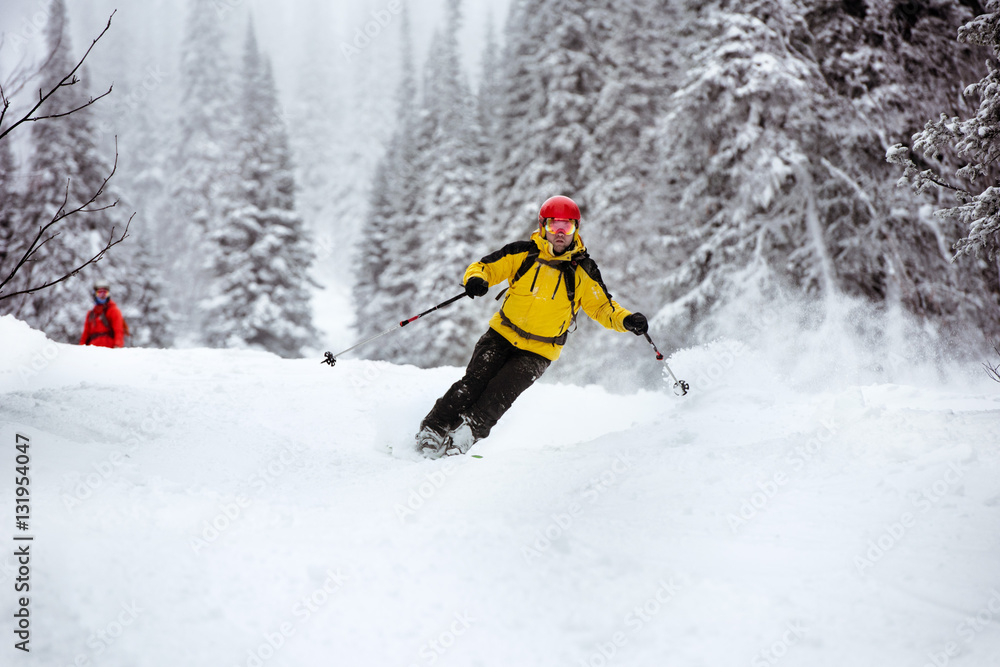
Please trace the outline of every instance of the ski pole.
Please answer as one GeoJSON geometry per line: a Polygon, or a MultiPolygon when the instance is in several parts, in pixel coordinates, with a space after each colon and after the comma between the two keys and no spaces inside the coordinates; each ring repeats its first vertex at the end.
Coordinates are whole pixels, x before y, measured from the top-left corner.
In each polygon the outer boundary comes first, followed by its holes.
{"type": "Polygon", "coordinates": [[[664,355],[659,350],[647,332],[644,335],[646,339],[652,346],[656,354],[656,358],[659,360],[664,361],[664,365],[674,381],[673,389],[675,394],[682,396],[687,394],[691,386],[686,381],[678,380],[666,362],[664,355]]]}
{"type": "Polygon", "coordinates": [[[413,322],[422,317],[441,308],[445,307],[458,300],[469,295],[463,292],[433,307],[406,320],[401,321],[392,327],[381,333],[372,336],[363,340],[335,355],[328,351],[324,355],[325,358],[320,363],[334,366],[338,357],[376,339],[386,335],[413,322]]]}

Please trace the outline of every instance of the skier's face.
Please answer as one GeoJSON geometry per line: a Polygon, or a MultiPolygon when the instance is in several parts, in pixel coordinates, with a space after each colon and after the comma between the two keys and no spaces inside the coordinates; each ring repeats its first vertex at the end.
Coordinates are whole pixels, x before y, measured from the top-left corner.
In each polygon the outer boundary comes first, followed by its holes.
{"type": "Polygon", "coordinates": [[[543,226],[542,231],[544,232],[546,240],[552,244],[554,252],[557,255],[562,253],[572,245],[574,237],[574,234],[567,234],[563,232],[553,232],[546,230],[543,226]]]}

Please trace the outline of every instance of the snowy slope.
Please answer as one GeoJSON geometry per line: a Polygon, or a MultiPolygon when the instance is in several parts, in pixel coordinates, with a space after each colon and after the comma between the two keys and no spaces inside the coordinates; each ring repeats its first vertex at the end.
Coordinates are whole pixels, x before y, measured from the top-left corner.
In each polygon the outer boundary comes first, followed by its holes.
{"type": "Polygon", "coordinates": [[[311,360],[289,361],[261,353],[206,350],[87,349],[53,343],[15,319],[0,317],[0,527],[0,613],[4,620],[3,665],[213,666],[410,665],[615,665],[1000,666],[1000,388],[978,372],[954,384],[805,387],[777,377],[753,351],[723,342],[674,354],[670,366],[695,386],[687,398],[657,391],[615,396],[595,387],[536,384],[471,456],[426,462],[386,448],[407,445],[420,418],[460,371],[345,360],[332,369],[311,360]],[[15,651],[11,619],[17,610],[13,484],[17,432],[31,441],[31,653],[15,651]]]}

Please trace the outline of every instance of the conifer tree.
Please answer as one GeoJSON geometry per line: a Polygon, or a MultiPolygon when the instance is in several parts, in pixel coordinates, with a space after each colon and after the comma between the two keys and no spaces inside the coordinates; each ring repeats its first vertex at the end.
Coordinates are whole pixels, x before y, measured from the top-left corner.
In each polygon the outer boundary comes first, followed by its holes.
{"type": "MultiPolygon", "coordinates": [[[[401,76],[396,96],[396,114],[395,129],[385,153],[376,168],[373,180],[370,205],[357,250],[356,279],[353,288],[357,328],[360,336],[366,337],[385,329],[387,322],[400,321],[401,294],[413,296],[415,287],[409,277],[392,269],[401,258],[397,253],[414,252],[414,248],[407,248],[403,243],[412,241],[406,234],[415,221],[418,192],[417,178],[419,150],[416,142],[418,117],[417,110],[417,86],[413,57],[412,37],[407,7],[404,3],[400,24],[400,40],[401,76]]],[[[382,347],[359,352],[374,358],[385,358],[382,347]]]]}
{"type": "Polygon", "coordinates": [[[15,243],[15,236],[20,227],[18,213],[21,207],[19,194],[15,184],[17,165],[8,141],[0,141],[0,200],[3,204],[0,208],[0,267],[5,267],[7,257],[12,256],[21,243],[15,243]]]}
{"type": "Polygon", "coordinates": [[[644,276],[629,272],[633,252],[627,231],[642,212],[645,192],[650,191],[658,156],[667,159],[669,155],[656,156],[654,144],[657,122],[664,112],[668,97],[676,87],[678,53],[683,42],[682,21],[673,3],[656,0],[634,0],[625,4],[610,2],[589,12],[592,38],[600,42],[600,86],[588,115],[593,141],[581,174],[582,200],[587,203],[586,240],[593,246],[600,248],[603,274],[610,283],[641,293],[644,276]]]}
{"type": "Polygon", "coordinates": [[[587,217],[586,204],[578,195],[584,186],[580,173],[594,142],[587,120],[600,88],[599,63],[600,42],[591,35],[588,23],[589,3],[579,0],[546,0],[539,2],[518,2],[513,4],[506,28],[505,51],[501,88],[502,92],[496,154],[491,168],[490,191],[496,212],[496,241],[507,242],[533,230],[538,206],[549,196],[560,194],[580,199],[582,214],[587,217]]]}
{"type": "MultiPolygon", "coordinates": [[[[581,161],[579,202],[586,208],[581,234],[592,257],[598,262],[606,284],[620,301],[635,310],[651,313],[659,307],[648,287],[649,271],[638,268],[636,240],[649,234],[645,197],[652,189],[658,159],[655,143],[657,123],[676,84],[677,59],[683,34],[681,18],[674,3],[657,0],[631,0],[627,2],[592,3],[586,17],[590,39],[596,41],[598,82],[585,123],[591,139],[589,151],[581,161]]],[[[649,369],[651,375],[659,371],[642,362],[648,355],[648,348],[623,339],[609,339],[606,331],[581,316],[571,344],[564,351],[565,363],[555,369],[552,377],[571,376],[576,382],[608,381],[608,367],[649,369]]],[[[635,387],[635,372],[629,372],[625,383],[635,387]]]]}
{"type": "MultiPolygon", "coordinates": [[[[15,213],[18,239],[31,238],[40,227],[51,221],[64,204],[67,210],[83,205],[101,190],[112,168],[97,146],[92,111],[88,106],[65,116],[37,123],[32,129],[32,152],[28,160],[28,177],[21,209],[15,213]]],[[[48,278],[63,275],[82,265],[107,242],[107,233],[114,225],[106,207],[114,202],[114,195],[106,189],[100,203],[87,208],[93,211],[70,216],[60,223],[59,234],[45,246],[45,261],[26,267],[18,276],[19,286],[44,282],[36,272],[44,272],[48,278]]],[[[92,267],[82,273],[85,280],[71,279],[30,295],[3,302],[3,308],[59,341],[74,342],[78,340],[88,303],[89,285],[81,286],[94,271],[92,267]]],[[[65,0],[52,0],[44,33],[48,57],[41,75],[41,89],[49,90],[74,68],[65,0]]],[[[85,106],[89,98],[85,72],[75,84],[61,88],[47,115],[63,113],[85,106]]]]}
{"type": "MultiPolygon", "coordinates": [[[[419,158],[417,174],[418,197],[414,220],[395,239],[401,243],[391,267],[390,280],[412,284],[411,292],[400,293],[400,305],[441,301],[462,291],[461,282],[465,267],[474,259],[487,253],[482,201],[485,177],[484,161],[480,148],[475,103],[459,60],[458,35],[461,25],[460,0],[448,0],[444,29],[435,35],[426,64],[420,118],[416,140],[419,158]]],[[[424,366],[464,364],[481,326],[462,301],[422,332],[419,345],[401,337],[385,346],[392,359],[424,366]]]]}
{"type": "Polygon", "coordinates": [[[694,61],[661,122],[660,148],[664,167],[656,197],[648,202],[652,224],[637,246],[638,269],[659,277],[657,295],[669,306],[660,313],[659,325],[674,333],[704,321],[719,306],[745,296],[771,296],[785,288],[816,295],[829,295],[839,287],[834,259],[841,238],[851,236],[853,229],[828,226],[824,188],[836,180],[842,146],[831,132],[840,122],[837,115],[843,112],[809,53],[810,37],[799,6],[770,0],[759,0],[736,11],[710,7],[698,25],[700,38],[694,61]]]}
{"type": "MultiPolygon", "coordinates": [[[[860,295],[886,309],[901,308],[923,320],[926,331],[947,335],[953,349],[960,349],[958,338],[969,340],[971,332],[997,330],[998,324],[990,314],[1000,292],[995,267],[984,261],[952,261],[950,247],[967,232],[956,218],[929,216],[929,207],[943,204],[937,197],[912,197],[893,186],[899,172],[884,162],[884,153],[896,142],[910,142],[928,117],[942,111],[953,117],[975,115],[975,97],[962,95],[968,84],[980,78],[989,51],[973,43],[955,43],[954,36],[961,26],[982,10],[978,3],[953,0],[930,0],[902,5],[887,3],[815,3],[806,16],[814,38],[811,46],[827,82],[856,113],[851,124],[842,124],[836,132],[842,146],[851,147],[841,153],[841,171],[859,175],[853,179],[865,196],[829,197],[828,210],[837,214],[831,223],[855,229],[854,234],[841,239],[835,261],[842,289],[851,294],[860,295]]],[[[950,147],[942,146],[936,164],[943,169],[958,169],[965,160],[950,147]]]]}
{"type": "MultiPolygon", "coordinates": [[[[955,243],[956,254],[984,257],[1000,266],[1000,191],[996,186],[1000,172],[1000,95],[1000,69],[993,58],[988,63],[988,71],[983,78],[966,89],[966,96],[979,98],[978,112],[965,120],[942,113],[937,120],[928,121],[924,129],[913,137],[913,147],[923,154],[924,159],[932,163],[939,161],[945,151],[952,150],[963,158],[964,164],[956,170],[953,179],[934,168],[921,170],[908,158],[906,147],[899,143],[888,152],[888,159],[906,167],[904,178],[909,180],[918,194],[933,188],[940,188],[953,194],[957,201],[956,205],[938,211],[938,216],[958,221],[966,230],[966,235],[955,243]]],[[[962,42],[992,48],[995,57],[1000,47],[1000,2],[992,0],[986,4],[990,13],[981,15],[961,27],[957,38],[962,42]]]]}
{"type": "Polygon", "coordinates": [[[477,119],[481,141],[481,150],[489,162],[496,144],[499,120],[498,114],[502,99],[501,82],[502,52],[497,37],[492,14],[490,14],[485,29],[484,47],[481,56],[479,85],[476,95],[477,119]]]}
{"type": "Polygon", "coordinates": [[[209,284],[206,237],[222,224],[229,206],[229,198],[238,168],[234,161],[235,120],[231,65],[224,47],[226,36],[212,0],[189,0],[180,71],[181,87],[169,176],[169,197],[159,213],[158,241],[171,263],[166,267],[166,277],[172,287],[173,308],[187,341],[199,341],[204,333],[198,304],[209,284]]]}
{"type": "Polygon", "coordinates": [[[313,285],[309,273],[313,258],[302,220],[295,210],[295,184],[286,126],[279,107],[276,88],[269,60],[260,55],[252,24],[248,28],[244,53],[240,102],[240,139],[237,148],[240,170],[237,186],[231,194],[232,206],[223,225],[216,227],[210,234],[212,280],[209,297],[206,301],[206,337],[209,345],[231,347],[255,347],[286,357],[300,357],[304,347],[316,343],[317,333],[312,322],[309,286],[313,285]]]}

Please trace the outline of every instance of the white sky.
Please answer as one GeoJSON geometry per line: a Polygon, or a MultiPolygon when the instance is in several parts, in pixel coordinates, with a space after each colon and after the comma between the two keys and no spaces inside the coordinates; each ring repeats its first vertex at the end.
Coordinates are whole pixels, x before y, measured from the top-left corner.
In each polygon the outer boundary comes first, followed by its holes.
{"type": "MultiPolygon", "coordinates": [[[[334,47],[351,40],[356,30],[373,20],[373,13],[392,16],[393,23],[399,18],[387,11],[391,0],[287,0],[281,3],[265,0],[205,0],[207,6],[224,15],[229,8],[242,12],[246,7],[252,10],[261,44],[278,64],[296,62],[306,34],[323,34],[322,26],[329,25],[328,39],[334,47]]],[[[136,32],[136,25],[148,35],[138,35],[139,41],[151,37],[164,45],[180,43],[183,24],[189,8],[188,0],[69,0],[74,54],[80,54],[103,27],[112,8],[117,10],[112,33],[107,40],[121,38],[123,31],[136,32]],[[142,13],[156,16],[147,21],[142,13]]],[[[0,77],[5,76],[23,57],[37,52],[43,45],[40,28],[46,24],[50,0],[4,0],[0,5],[0,31],[6,40],[0,53],[0,77]]],[[[461,42],[466,71],[473,79],[477,76],[488,17],[492,14],[498,38],[502,36],[502,30],[511,0],[467,0],[463,3],[464,27],[461,42]]],[[[404,0],[408,3],[420,64],[434,28],[442,26],[445,0],[404,0]]],[[[387,30],[386,34],[396,35],[395,31],[387,30]]]]}

